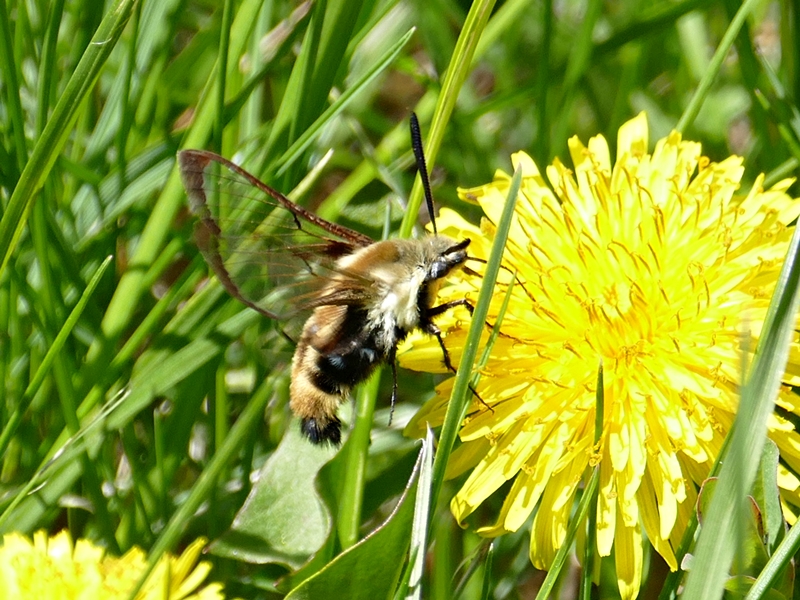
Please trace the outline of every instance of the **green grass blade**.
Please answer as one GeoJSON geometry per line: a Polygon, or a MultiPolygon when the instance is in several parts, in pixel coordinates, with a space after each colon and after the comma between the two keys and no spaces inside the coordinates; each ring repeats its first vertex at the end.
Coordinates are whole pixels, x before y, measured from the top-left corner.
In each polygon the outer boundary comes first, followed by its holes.
{"type": "Polygon", "coordinates": [[[713,83],[722,65],[738,35],[741,28],[745,21],[758,4],[758,0],[745,0],[737,12],[726,31],[709,64],[695,92],[676,126],[676,130],[680,132],[686,132],[687,128],[694,122],[706,97],[710,91],[713,83]]]}
{"type": "Polygon", "coordinates": [[[688,13],[708,5],[708,0],[685,0],[677,3],[653,3],[646,9],[642,10],[641,16],[628,23],[617,31],[611,37],[597,45],[593,53],[596,57],[609,54],[634,40],[645,38],[674,27],[678,19],[688,13]]]}
{"type": "Polygon", "coordinates": [[[225,121],[225,99],[227,75],[229,67],[228,63],[231,28],[233,17],[233,0],[224,0],[220,39],[217,60],[216,105],[216,116],[213,134],[214,138],[213,148],[218,152],[222,152],[223,132],[225,121]]]}
{"type": "MultiPolygon", "coordinates": [[[[458,39],[443,82],[424,147],[429,169],[434,165],[443,140],[445,131],[465,79],[471,67],[474,54],[494,6],[496,0],[476,0],[472,4],[458,39]]],[[[406,238],[410,236],[418,215],[423,196],[421,181],[417,176],[408,201],[407,210],[400,228],[400,237],[406,238]]]]}
{"type": "Polygon", "coordinates": [[[319,116],[309,128],[305,130],[277,161],[267,169],[271,172],[275,171],[275,176],[282,176],[309,146],[318,135],[321,129],[331,120],[341,113],[354,98],[360,92],[390,65],[391,65],[410,39],[415,30],[412,28],[394,44],[383,56],[378,59],[373,67],[366,72],[351,86],[327,109],[319,116]]]}
{"type": "MultiPolygon", "coordinates": [[[[105,340],[95,343],[88,353],[87,361],[91,363],[109,352],[108,348],[121,334],[127,325],[145,289],[143,285],[145,270],[155,261],[167,238],[175,215],[184,201],[185,195],[177,168],[173,170],[152,210],[135,252],[131,258],[129,270],[123,275],[109,304],[102,324],[105,340]]],[[[208,92],[200,102],[191,127],[184,137],[181,147],[198,148],[206,145],[212,133],[216,117],[214,85],[208,84],[208,92]]],[[[238,57],[246,47],[249,32],[261,7],[261,0],[245,0],[239,7],[232,29],[230,54],[238,57]]],[[[210,83],[217,80],[213,72],[209,77],[210,83]]],[[[231,68],[239,67],[235,64],[231,68]]]]}
{"type": "Polygon", "coordinates": [[[7,96],[9,118],[13,131],[16,165],[19,173],[23,171],[27,158],[26,141],[24,133],[24,120],[20,98],[20,87],[18,81],[17,65],[15,59],[7,7],[5,0],[0,0],[0,48],[0,65],[5,81],[5,89],[7,96]]]}
{"type": "Polygon", "coordinates": [[[585,488],[583,494],[574,514],[572,515],[565,539],[555,556],[552,564],[536,597],[543,600],[549,598],[564,566],[568,561],[572,546],[579,527],[583,524],[589,512],[591,504],[595,502],[599,483],[600,469],[595,467],[585,488]]]}
{"type": "Polygon", "coordinates": [[[425,564],[428,536],[430,530],[432,475],[434,448],[434,436],[432,430],[428,427],[421,455],[421,461],[414,512],[409,553],[411,569],[408,584],[410,590],[406,596],[407,599],[421,600],[424,596],[422,584],[425,564]]]}
{"type": "Polygon", "coordinates": [[[175,512],[148,554],[148,564],[137,585],[127,598],[133,600],[164,552],[168,551],[175,546],[188,521],[194,513],[208,497],[213,489],[219,476],[226,468],[239,451],[245,440],[249,439],[248,432],[260,422],[265,408],[273,393],[273,378],[269,378],[253,396],[231,429],[222,446],[217,451],[192,488],[188,496],[175,512]]]}
{"type": "Polygon", "coordinates": [[[52,90],[54,70],[55,51],[59,30],[62,20],[64,0],[57,0],[49,10],[48,21],[39,69],[38,102],[36,121],[36,132],[40,135],[46,123],[52,90]]]}
{"type": "Polygon", "coordinates": [[[454,383],[450,401],[448,405],[434,461],[434,473],[431,510],[435,510],[440,490],[444,482],[447,463],[470,400],[469,382],[472,374],[472,368],[477,358],[481,337],[494,291],[494,286],[500,269],[506,241],[509,233],[522,180],[521,170],[517,169],[512,179],[508,196],[500,219],[498,223],[490,255],[484,273],[483,279],[454,383]]]}
{"type": "Polygon", "coordinates": [[[338,532],[340,543],[344,550],[358,543],[361,522],[364,488],[366,477],[367,462],[374,411],[380,382],[381,371],[377,370],[366,383],[359,385],[356,401],[356,413],[355,424],[343,450],[347,452],[347,456],[338,512],[338,532]]]}
{"type": "Polygon", "coordinates": [[[492,567],[495,551],[495,545],[493,541],[489,546],[486,555],[484,567],[484,576],[482,584],[481,600],[489,600],[492,596],[492,579],[491,575],[492,571],[492,567]]]}
{"type": "Polygon", "coordinates": [[[766,597],[770,597],[770,589],[788,565],[791,569],[793,560],[800,546],[800,528],[795,525],[789,531],[784,539],[771,556],[743,600],[755,600],[766,597]]]}
{"type": "Polygon", "coordinates": [[[55,359],[61,351],[67,339],[80,318],[88,302],[101,279],[114,257],[108,256],[96,270],[69,316],[60,330],[25,391],[18,405],[11,414],[0,436],[0,456],[4,454],[13,435],[23,416],[27,410],[35,395],[39,390],[55,359]]]}
{"type": "Polygon", "coordinates": [[[542,41],[542,56],[536,83],[536,98],[537,116],[536,121],[539,143],[536,149],[535,157],[539,164],[547,164],[550,158],[549,153],[549,137],[546,133],[548,129],[547,125],[549,113],[547,109],[547,97],[549,89],[549,82],[550,58],[553,33],[553,0],[543,0],[543,21],[544,35],[542,41]]]}
{"type": "MultiPolygon", "coordinates": [[[[594,554],[595,532],[591,529],[596,526],[597,495],[599,482],[600,468],[599,464],[591,468],[591,473],[575,512],[572,516],[564,539],[558,551],[539,591],[536,598],[544,599],[549,598],[568,559],[579,528],[582,526],[588,516],[589,535],[587,537],[581,585],[579,598],[586,599],[591,598],[592,560],[594,554]]],[[[595,448],[597,448],[603,431],[604,397],[604,382],[602,364],[598,369],[595,412],[595,448]]]]}
{"type": "MultiPolygon", "coordinates": [[[[565,70],[563,91],[560,96],[554,130],[552,134],[552,143],[560,146],[567,137],[572,123],[568,116],[573,112],[579,91],[579,85],[591,64],[591,56],[594,48],[593,39],[593,33],[598,20],[601,14],[603,4],[602,0],[589,0],[586,10],[586,14],[580,25],[580,29],[575,34],[574,50],[569,54],[565,70]]],[[[547,129],[539,133],[543,137],[547,135],[547,129]]]]}
{"type": "Polygon", "coordinates": [[[159,51],[172,42],[174,35],[174,20],[170,18],[181,0],[161,0],[157,2],[138,3],[134,14],[135,36],[131,38],[131,52],[135,53],[133,71],[126,73],[124,77],[115,77],[107,94],[107,101],[82,147],[81,157],[86,160],[95,160],[102,156],[112,144],[126,121],[133,119],[142,99],[143,89],[147,84],[146,79],[162,77],[163,66],[159,66],[159,51]],[[126,88],[130,84],[131,96],[126,96],[126,88]],[[131,115],[121,114],[121,109],[133,112],[131,115]]]}
{"type": "MultiPolygon", "coordinates": [[[[587,600],[591,597],[591,585],[595,566],[596,556],[597,522],[597,484],[589,495],[589,509],[585,547],[581,577],[580,599],[587,600]]],[[[595,412],[594,452],[598,451],[603,432],[604,420],[604,372],[602,362],[598,369],[595,412]]],[[[592,477],[599,472],[599,465],[595,465],[592,477]]]]}
{"type": "Polygon", "coordinates": [[[313,70],[296,116],[295,127],[297,133],[306,129],[316,114],[320,114],[324,105],[342,67],[350,57],[347,53],[348,45],[355,34],[360,21],[359,17],[362,10],[369,10],[374,0],[328,0],[320,5],[325,7],[324,21],[320,29],[318,44],[313,55],[313,70]]]}
{"type": "Polygon", "coordinates": [[[101,70],[120,37],[135,4],[136,0],[119,0],[105,16],[76,68],[35,146],[10,199],[7,209],[0,220],[0,274],[4,270],[26,223],[31,203],[49,173],[71,130],[82,102],[94,85],[101,70]]]}

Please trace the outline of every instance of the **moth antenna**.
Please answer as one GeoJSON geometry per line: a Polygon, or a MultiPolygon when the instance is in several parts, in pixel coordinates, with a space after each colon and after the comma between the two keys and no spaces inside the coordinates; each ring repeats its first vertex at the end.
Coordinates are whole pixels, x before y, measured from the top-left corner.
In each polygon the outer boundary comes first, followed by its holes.
{"type": "Polygon", "coordinates": [[[410,122],[411,144],[415,157],[417,166],[421,179],[425,196],[430,219],[433,228],[434,234],[438,234],[435,218],[432,194],[430,186],[429,177],[424,154],[419,123],[416,115],[413,111],[410,116],[410,122]]]}

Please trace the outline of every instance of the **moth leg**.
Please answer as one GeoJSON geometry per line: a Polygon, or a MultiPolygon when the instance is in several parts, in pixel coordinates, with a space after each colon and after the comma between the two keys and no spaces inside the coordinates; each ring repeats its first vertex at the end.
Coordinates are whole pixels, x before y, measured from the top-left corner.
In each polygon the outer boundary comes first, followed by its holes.
{"type": "Polygon", "coordinates": [[[454,374],[457,372],[450,359],[449,353],[443,341],[440,328],[430,321],[425,327],[425,332],[435,337],[439,344],[443,354],[443,362],[446,368],[454,374]]]}
{"type": "Polygon", "coordinates": [[[391,425],[397,399],[398,389],[397,375],[396,354],[396,347],[393,347],[389,353],[388,360],[391,366],[392,376],[392,391],[390,403],[390,413],[387,427],[391,425]]]}
{"type": "MultiPolygon", "coordinates": [[[[428,309],[427,314],[428,318],[432,318],[442,314],[447,311],[457,307],[462,306],[467,309],[471,316],[474,314],[474,306],[466,299],[457,299],[428,309]]],[[[494,329],[494,325],[487,320],[485,323],[486,328],[490,330],[494,329]]]]}
{"type": "MultiPolygon", "coordinates": [[[[462,306],[467,309],[471,316],[474,314],[474,306],[466,299],[458,299],[430,308],[426,313],[429,318],[432,318],[442,314],[450,309],[462,306]]],[[[494,330],[495,325],[487,320],[484,323],[486,328],[490,331],[494,330]]],[[[500,331],[498,333],[500,337],[513,339],[513,337],[500,331]]]]}
{"type": "Polygon", "coordinates": [[[472,305],[465,297],[461,299],[453,300],[431,308],[427,310],[427,316],[432,318],[457,307],[462,306],[467,309],[471,316],[474,311],[474,307],[472,305]]]}
{"type": "MultiPolygon", "coordinates": [[[[455,374],[457,371],[451,362],[449,353],[444,343],[439,327],[432,322],[428,322],[424,329],[429,335],[433,335],[437,339],[443,354],[443,362],[448,370],[455,374]]],[[[473,395],[488,409],[494,414],[494,409],[486,403],[474,388],[470,382],[468,386],[473,395]]],[[[455,301],[445,304],[451,304],[455,303],[456,306],[461,305],[461,302],[466,302],[466,300],[461,301],[455,301]]],[[[437,309],[446,305],[440,305],[437,309]]],[[[453,307],[451,306],[445,309],[446,310],[453,307]]]]}
{"type": "Polygon", "coordinates": [[[292,345],[297,346],[298,341],[292,338],[287,332],[285,328],[281,327],[278,327],[280,335],[292,345]]]}

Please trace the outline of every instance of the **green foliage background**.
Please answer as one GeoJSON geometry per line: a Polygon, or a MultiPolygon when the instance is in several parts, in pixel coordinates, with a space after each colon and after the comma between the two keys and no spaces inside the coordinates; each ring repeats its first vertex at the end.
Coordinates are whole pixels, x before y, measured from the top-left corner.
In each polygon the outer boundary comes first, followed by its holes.
{"type": "MultiPolygon", "coordinates": [[[[117,552],[138,544],[156,556],[201,534],[214,540],[215,579],[224,581],[230,596],[279,598],[340,554],[316,585],[294,593],[306,597],[346,581],[347,597],[391,595],[397,578],[407,582],[408,527],[414,514],[414,488],[372,547],[353,546],[387,517],[412,474],[420,443],[402,437],[402,426],[433,391],[433,376],[401,372],[401,403],[389,427],[389,377],[375,378],[358,393],[351,439],[314,481],[314,473],[336,453],[297,440],[286,400],[291,351],[271,324],[224,295],[191,243],[191,224],[174,161],[178,148],[205,148],[220,152],[325,217],[373,235],[411,234],[419,211],[406,123],[410,110],[420,115],[437,201],[477,220],[477,210],[456,200],[455,188],[489,182],[496,168],[510,169],[509,153],[524,148],[543,166],[557,155],[566,161],[567,137],[604,134],[613,146],[619,125],[646,109],[654,140],[677,127],[715,161],[735,152],[745,157],[747,183],[765,171],[770,183],[797,171],[800,118],[794,101],[800,93],[800,10],[789,0],[747,2],[741,28],[736,27],[737,0],[663,2],[388,0],[295,2],[146,0],[22,2],[0,0],[0,378],[0,532],[70,529],[75,537],[92,537],[117,552]],[[237,532],[226,532],[251,490],[271,493],[260,510],[242,514],[237,532]]],[[[438,497],[428,531],[429,555],[422,584],[425,598],[533,597],[544,578],[528,562],[528,530],[488,543],[458,528],[446,508],[459,481],[444,482],[434,468],[438,497]]],[[[652,553],[642,597],[668,596],[678,589],[659,557],[652,553]]],[[[617,593],[611,560],[597,569],[602,598],[617,593]]],[[[563,598],[575,595],[576,567],[566,567],[557,585],[563,598]]],[[[475,524],[489,522],[500,498],[475,516],[475,524]]]]}

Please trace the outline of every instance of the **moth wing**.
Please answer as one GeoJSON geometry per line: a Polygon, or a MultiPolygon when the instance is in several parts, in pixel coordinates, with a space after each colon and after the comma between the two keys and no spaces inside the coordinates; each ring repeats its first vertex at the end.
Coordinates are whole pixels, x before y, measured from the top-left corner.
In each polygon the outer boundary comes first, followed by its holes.
{"type": "Polygon", "coordinates": [[[228,294],[271,319],[285,319],[325,304],[353,304],[370,295],[372,282],[336,268],[336,260],[374,242],[370,237],[340,225],[329,222],[293,202],[229,160],[208,151],[185,150],[178,153],[180,173],[195,218],[195,242],[228,294]],[[337,286],[328,286],[335,278],[337,286]]]}

